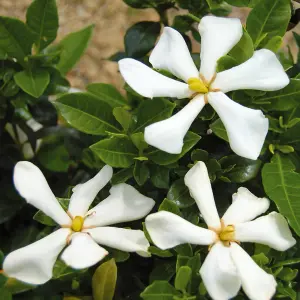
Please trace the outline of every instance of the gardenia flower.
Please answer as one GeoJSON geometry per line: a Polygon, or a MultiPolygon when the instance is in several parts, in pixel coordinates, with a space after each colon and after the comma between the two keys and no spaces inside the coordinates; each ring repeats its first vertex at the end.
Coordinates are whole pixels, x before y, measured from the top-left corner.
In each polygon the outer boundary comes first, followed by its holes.
{"type": "Polygon", "coordinates": [[[236,296],[241,286],[249,298],[253,300],[262,300],[271,299],[276,290],[276,282],[273,276],[267,273],[257,265],[247,253],[239,246],[240,242],[252,242],[266,245],[280,251],[284,251],[293,246],[296,242],[292,236],[286,221],[281,214],[274,212],[250,221],[268,210],[270,202],[267,198],[258,198],[245,188],[239,188],[237,193],[233,195],[233,202],[220,220],[214,200],[210,182],[205,164],[199,161],[193,168],[189,170],[184,179],[192,197],[194,198],[207,225],[208,229],[197,226],[176,215],[166,211],[162,211],[147,216],[145,224],[153,242],[161,249],[168,249],[181,244],[188,243],[199,245],[210,245],[210,250],[200,270],[200,275],[209,294],[214,300],[226,300],[236,296]]]}
{"type": "Polygon", "coordinates": [[[243,28],[239,19],[207,16],[200,21],[199,30],[201,37],[201,66],[199,72],[195,65],[185,42],[180,33],[169,27],[165,27],[162,36],[148,59],[154,68],[168,71],[183,81],[181,82],[162,75],[136,60],[128,58],[119,61],[120,72],[132,89],[143,96],[148,98],[161,97],[192,98],[190,102],[179,112],[170,118],[150,125],[145,128],[145,141],[149,144],[169,153],[177,154],[182,151],[184,137],[192,123],[207,102],[215,109],[221,119],[227,131],[230,145],[233,151],[240,156],[252,159],[256,159],[259,155],[268,131],[268,120],[264,116],[261,110],[247,108],[233,101],[224,94],[230,91],[244,89],[257,89],[265,91],[273,91],[283,88],[289,83],[289,79],[274,53],[266,49],[255,51],[253,57],[240,65],[216,74],[217,60],[225,55],[236,45],[243,35],[243,28]]]}
{"type": "Polygon", "coordinates": [[[39,168],[29,162],[17,162],[14,172],[14,182],[17,190],[26,201],[42,211],[58,223],[62,227],[46,237],[39,240],[28,246],[19,249],[9,254],[4,261],[3,270],[6,275],[31,284],[42,284],[51,279],[54,264],[62,250],[66,247],[61,256],[62,260],[72,268],[79,269],[90,267],[104,258],[109,253],[97,243],[124,251],[135,252],[143,256],[149,256],[147,251],[149,244],[142,231],[112,227],[107,227],[107,225],[140,219],[149,213],[155,204],[153,200],[140,194],[136,189],[124,183],[113,186],[110,190],[110,195],[97,205],[88,211],[89,207],[98,193],[111,179],[113,172],[112,167],[105,165],[97,175],[85,183],[74,186],[67,213],[64,211],[50,189],[46,180],[39,168]]]}

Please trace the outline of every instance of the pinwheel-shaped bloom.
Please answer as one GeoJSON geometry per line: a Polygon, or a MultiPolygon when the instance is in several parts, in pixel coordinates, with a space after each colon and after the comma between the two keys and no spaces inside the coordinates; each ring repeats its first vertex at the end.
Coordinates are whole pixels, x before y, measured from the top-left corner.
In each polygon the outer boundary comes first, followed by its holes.
{"type": "Polygon", "coordinates": [[[220,220],[218,215],[206,167],[203,162],[198,162],[185,176],[185,183],[189,189],[190,193],[195,200],[207,225],[208,229],[197,226],[176,215],[166,211],[162,211],[146,216],[146,227],[154,243],[162,249],[168,249],[180,244],[189,243],[199,245],[210,245],[210,251],[199,271],[208,292],[214,300],[226,300],[236,296],[241,286],[249,298],[253,300],[270,300],[276,289],[276,282],[273,276],[267,273],[257,265],[247,253],[239,246],[239,242],[252,242],[264,244],[280,251],[285,251],[296,243],[283,216],[278,213],[274,212],[251,221],[262,213],[266,212],[270,204],[268,199],[256,197],[245,188],[239,188],[237,193],[233,195],[233,202],[220,220]]]}
{"type": "Polygon", "coordinates": [[[87,268],[97,263],[109,253],[97,243],[124,251],[135,252],[143,256],[148,256],[147,251],[149,244],[142,231],[112,227],[106,226],[116,223],[125,222],[139,219],[148,214],[154,205],[154,201],[150,198],[144,196],[128,184],[119,184],[112,187],[109,196],[97,205],[88,211],[89,207],[98,193],[111,179],[113,171],[110,166],[106,166],[94,177],[85,183],[74,187],[67,213],[63,210],[50,189],[45,178],[39,168],[29,162],[18,162],[14,171],[14,181],[16,188],[26,201],[42,211],[58,223],[61,228],[32,244],[14,251],[8,255],[4,261],[3,270],[6,275],[31,284],[41,284],[51,279],[53,267],[58,256],[62,252],[61,258],[68,265],[76,269],[87,268]]]}
{"type": "Polygon", "coordinates": [[[177,154],[181,152],[185,135],[192,123],[207,102],[215,109],[227,130],[230,146],[235,153],[246,158],[256,159],[259,155],[268,130],[268,121],[260,110],[247,108],[233,101],[224,94],[227,92],[242,89],[257,89],[265,91],[273,91],[283,88],[289,83],[289,79],[274,53],[266,49],[255,51],[253,57],[240,65],[216,74],[216,68],[218,59],[227,54],[238,42],[241,38],[243,33],[242,25],[239,19],[222,18],[210,16],[205,16],[199,24],[199,30],[201,37],[201,66],[199,72],[192,59],[187,46],[181,34],[172,28],[165,27],[163,33],[153,51],[149,60],[154,68],[166,70],[185,82],[177,81],[160,74],[138,61],[128,58],[119,61],[120,71],[126,82],[138,93],[148,98],[159,97],[191,98],[190,102],[179,112],[170,118],[150,125],[145,130],[145,139],[147,143],[169,153],[177,154]]]}

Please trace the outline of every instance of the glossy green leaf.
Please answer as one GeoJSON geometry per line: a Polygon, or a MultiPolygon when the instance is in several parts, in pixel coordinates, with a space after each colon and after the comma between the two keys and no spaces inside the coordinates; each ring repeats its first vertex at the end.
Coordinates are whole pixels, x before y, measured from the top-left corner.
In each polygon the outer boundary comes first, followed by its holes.
{"type": "Polygon", "coordinates": [[[264,44],[268,42],[269,40],[275,36],[282,36],[284,35],[291,16],[291,9],[289,0],[265,0],[259,2],[253,9],[250,13],[247,19],[247,30],[253,41],[255,49],[259,46],[263,39],[264,44]]]}
{"type": "Polygon", "coordinates": [[[185,154],[196,145],[201,138],[200,136],[190,131],[189,130],[184,139],[184,143],[182,151],[180,154],[170,154],[163,151],[157,149],[150,151],[146,153],[147,157],[155,163],[161,165],[168,165],[173,163],[179,160],[185,154]]]}
{"type": "Polygon", "coordinates": [[[151,165],[150,169],[151,173],[150,179],[154,186],[158,188],[163,188],[167,189],[169,186],[169,180],[170,180],[169,176],[170,171],[168,168],[157,165],[151,165]]]}
{"type": "Polygon", "coordinates": [[[52,47],[51,51],[61,50],[60,60],[56,67],[63,74],[65,74],[74,67],[81,57],[85,51],[87,47],[93,32],[94,25],[90,25],[76,32],[71,33],[68,35],[56,45],[52,47]]]}
{"type": "Polygon", "coordinates": [[[173,103],[167,100],[159,98],[156,98],[150,101],[148,100],[142,101],[138,108],[137,115],[137,122],[134,127],[133,129],[133,133],[144,131],[145,127],[151,124],[165,119],[171,116],[174,109],[176,105],[173,103]]]}
{"type": "Polygon", "coordinates": [[[138,155],[137,150],[133,144],[130,140],[126,138],[121,138],[113,137],[111,138],[102,140],[95,144],[90,147],[92,151],[99,156],[99,158],[107,164],[113,167],[126,168],[130,167],[134,162],[134,158],[138,155]]]}
{"type": "Polygon", "coordinates": [[[29,70],[19,72],[14,75],[14,79],[17,85],[24,91],[30,95],[36,98],[39,98],[43,93],[48,85],[50,81],[50,77],[49,73],[45,70],[33,70],[27,69],[29,70]]]}
{"type": "Polygon", "coordinates": [[[281,272],[276,276],[282,280],[289,282],[293,280],[294,280],[298,273],[298,270],[297,269],[293,269],[285,267],[281,271],[281,272]]]}
{"type": "Polygon", "coordinates": [[[148,249],[148,250],[150,253],[159,257],[171,257],[174,255],[168,250],[163,250],[155,246],[150,246],[148,249]]]}
{"type": "Polygon", "coordinates": [[[34,42],[35,36],[27,27],[24,23],[17,19],[5,17],[0,17],[0,49],[10,57],[12,58],[16,58],[20,64],[24,64],[24,59],[27,55],[31,54],[31,50],[33,42],[34,42]]]}
{"type": "Polygon", "coordinates": [[[283,38],[279,36],[275,36],[269,40],[264,47],[266,49],[268,49],[274,52],[275,54],[278,51],[281,46],[283,42],[283,38]]]}
{"type": "Polygon", "coordinates": [[[188,189],[184,183],[183,179],[179,179],[172,184],[168,192],[167,197],[170,201],[174,202],[177,206],[181,208],[188,207],[194,204],[195,202],[193,198],[191,197],[188,189]]]}
{"type": "Polygon", "coordinates": [[[238,65],[238,62],[232,57],[228,55],[226,55],[222,57],[217,61],[217,71],[218,73],[232,68],[238,65]]]}
{"type": "Polygon", "coordinates": [[[136,181],[140,186],[144,185],[148,178],[149,178],[149,174],[150,174],[148,166],[147,167],[146,163],[140,161],[136,161],[135,164],[133,174],[136,181]]]}
{"type": "Polygon", "coordinates": [[[98,97],[103,101],[107,102],[112,108],[121,106],[128,105],[127,101],[113,85],[104,83],[93,83],[86,86],[86,90],[90,93],[91,93],[95,96],[98,97]]]}
{"type": "Polygon", "coordinates": [[[229,155],[231,156],[226,156],[221,159],[220,162],[222,166],[223,169],[229,168],[231,166],[235,166],[231,169],[223,175],[227,177],[233,182],[240,183],[242,183],[248,181],[256,177],[260,169],[262,163],[259,159],[257,160],[253,160],[244,158],[237,155],[229,155]]]}
{"type": "Polygon", "coordinates": [[[226,130],[221,120],[222,119],[218,119],[211,124],[210,123],[210,128],[213,132],[215,134],[220,138],[228,142],[229,141],[228,138],[226,130]]]}
{"type": "Polygon", "coordinates": [[[249,1],[251,0],[227,0],[226,2],[231,5],[239,7],[247,7],[249,5],[249,1]]]}
{"type": "Polygon", "coordinates": [[[150,274],[149,281],[151,283],[158,280],[162,281],[163,280],[169,281],[175,274],[176,272],[176,267],[174,261],[166,260],[157,260],[154,262],[156,262],[155,266],[150,274]]]}
{"type": "Polygon", "coordinates": [[[180,245],[179,245],[175,247],[174,248],[175,251],[180,255],[187,256],[191,256],[191,257],[193,256],[193,252],[192,248],[190,244],[182,244],[180,245]]]}
{"type": "Polygon", "coordinates": [[[125,182],[129,179],[133,177],[133,169],[132,167],[130,168],[123,169],[118,172],[114,173],[112,179],[111,178],[111,183],[114,185],[125,182]]]}
{"type": "Polygon", "coordinates": [[[295,168],[291,161],[290,161],[288,157],[275,154],[272,159],[270,163],[265,164],[262,170],[262,176],[263,184],[265,191],[269,198],[275,202],[277,206],[280,213],[288,219],[290,226],[294,229],[296,233],[300,236],[300,184],[299,186],[300,178],[300,174],[295,172],[294,173],[295,168]]]}
{"type": "Polygon", "coordinates": [[[115,133],[120,133],[120,127],[113,115],[111,107],[106,103],[100,100],[96,97],[90,94],[86,93],[75,93],[73,94],[65,94],[58,99],[54,104],[58,109],[67,122],[75,128],[81,131],[89,134],[100,135],[105,135],[107,131],[115,133]]]}
{"type": "Polygon", "coordinates": [[[132,121],[132,117],[131,113],[122,107],[115,107],[113,110],[113,114],[118,122],[120,123],[123,128],[125,132],[127,132],[129,128],[132,121]]]}
{"type": "Polygon", "coordinates": [[[294,108],[300,105],[300,80],[298,79],[291,79],[289,85],[288,85],[284,88],[280,90],[271,92],[268,92],[264,95],[255,99],[254,103],[261,105],[267,109],[281,111],[286,111],[294,108]]]}
{"type": "Polygon", "coordinates": [[[47,226],[57,226],[57,223],[51,218],[46,215],[41,211],[39,210],[33,217],[34,220],[38,221],[38,222],[47,226]]]}
{"type": "Polygon", "coordinates": [[[300,263],[300,258],[295,258],[291,259],[279,262],[273,265],[272,268],[275,268],[283,266],[298,264],[300,263]]]}
{"type": "Polygon", "coordinates": [[[176,289],[181,291],[184,292],[186,291],[186,288],[191,278],[192,272],[191,268],[187,266],[183,266],[178,269],[175,280],[175,287],[176,289]]]}
{"type": "Polygon", "coordinates": [[[157,38],[158,38],[160,31],[160,23],[158,22],[143,21],[135,24],[127,30],[124,40],[126,54],[130,57],[137,58],[142,57],[148,53],[152,49],[153,49],[157,38]]]}
{"type": "Polygon", "coordinates": [[[180,216],[181,214],[180,210],[177,205],[173,202],[167,199],[164,199],[162,203],[160,205],[158,209],[158,211],[167,211],[180,216]]]}
{"type": "Polygon", "coordinates": [[[112,300],[114,295],[116,285],[117,277],[117,267],[114,258],[110,260],[101,264],[96,270],[92,278],[93,299],[96,300],[112,300]]]}
{"type": "Polygon", "coordinates": [[[146,288],[140,295],[142,299],[147,300],[156,300],[158,299],[163,300],[173,300],[174,295],[175,296],[179,296],[180,294],[175,288],[166,281],[154,281],[151,285],[146,288]]]}
{"type": "Polygon", "coordinates": [[[38,52],[43,49],[48,45],[55,40],[59,24],[58,23],[58,14],[55,0],[34,0],[27,10],[26,17],[26,21],[27,25],[36,35],[35,43],[37,51],[38,52]]]}
{"type": "Polygon", "coordinates": [[[145,141],[144,138],[144,134],[141,132],[137,132],[139,133],[135,133],[130,136],[133,143],[140,152],[143,152],[147,147],[148,149],[148,145],[145,141]]]}

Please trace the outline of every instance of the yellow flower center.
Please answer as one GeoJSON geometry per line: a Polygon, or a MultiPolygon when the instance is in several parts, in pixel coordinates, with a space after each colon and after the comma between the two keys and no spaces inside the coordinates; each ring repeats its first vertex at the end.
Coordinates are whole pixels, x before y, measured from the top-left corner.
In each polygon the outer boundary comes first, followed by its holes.
{"type": "Polygon", "coordinates": [[[84,221],[84,218],[80,216],[76,216],[72,221],[71,229],[76,232],[80,232],[82,229],[84,221]]]}
{"type": "Polygon", "coordinates": [[[235,230],[233,225],[229,225],[223,228],[222,228],[219,234],[219,238],[223,243],[224,245],[229,246],[231,241],[232,242],[235,241],[235,230]]]}
{"type": "Polygon", "coordinates": [[[187,82],[189,86],[190,89],[198,93],[201,93],[206,94],[209,90],[208,88],[202,80],[198,78],[192,77],[193,78],[189,78],[187,82]]]}

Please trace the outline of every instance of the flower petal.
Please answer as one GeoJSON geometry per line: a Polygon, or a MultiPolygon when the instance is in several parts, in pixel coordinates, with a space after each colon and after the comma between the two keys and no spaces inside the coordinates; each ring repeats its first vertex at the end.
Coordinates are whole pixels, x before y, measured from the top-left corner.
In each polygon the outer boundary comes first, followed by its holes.
{"type": "Polygon", "coordinates": [[[212,247],[200,269],[200,274],[202,278],[204,284],[208,292],[212,299],[219,300],[227,300],[232,298],[236,296],[241,286],[241,282],[236,269],[231,258],[230,252],[230,248],[224,246],[220,241],[212,247]]]}
{"type": "Polygon", "coordinates": [[[281,89],[289,84],[289,79],[284,70],[281,64],[274,53],[272,51],[265,49],[260,49],[262,50],[255,51],[253,57],[242,64],[225,71],[218,73],[216,78],[211,88],[217,88],[225,93],[229,91],[243,89],[254,89],[266,91],[273,91],[281,89]]]}
{"type": "Polygon", "coordinates": [[[43,284],[52,278],[52,270],[59,254],[66,245],[67,238],[71,231],[68,229],[59,229],[51,234],[27,246],[11,252],[5,259],[3,265],[3,269],[6,275],[31,284],[43,284]]]}
{"type": "Polygon", "coordinates": [[[252,300],[271,299],[275,292],[277,283],[272,275],[267,273],[257,265],[249,255],[236,243],[232,243],[230,247],[231,255],[233,261],[236,267],[242,282],[242,287],[247,296],[252,300]]]}
{"type": "Polygon", "coordinates": [[[294,245],[295,245],[296,241],[293,237],[290,230],[287,222],[284,217],[280,214],[276,212],[271,212],[270,214],[261,217],[253,221],[235,225],[235,237],[238,241],[245,242],[251,242],[263,244],[273,248],[279,251],[285,251],[294,245]]]}
{"type": "Polygon", "coordinates": [[[210,230],[197,226],[174,214],[166,211],[161,211],[150,215],[146,217],[145,223],[147,230],[153,241],[158,247],[164,250],[168,249],[181,244],[189,243],[199,245],[209,245],[215,242],[217,238],[216,233],[210,230]]]}
{"type": "Polygon", "coordinates": [[[180,78],[186,82],[190,78],[194,77],[198,78],[199,76],[198,70],[195,65],[191,56],[188,48],[184,39],[180,33],[174,29],[169,27],[165,27],[161,36],[157,44],[153,50],[150,56],[149,60],[153,67],[157,69],[162,69],[168,71],[177,77],[180,78]]]}
{"type": "Polygon", "coordinates": [[[110,196],[109,196],[88,212],[88,216],[85,220],[84,227],[95,226],[104,226],[124,222],[136,220],[141,218],[148,214],[151,210],[155,204],[154,200],[139,193],[136,189],[129,185],[124,183],[122,183],[112,187],[110,190],[110,196]]]}
{"type": "Polygon", "coordinates": [[[78,216],[84,216],[88,210],[89,207],[95,198],[98,193],[109,181],[112,177],[113,171],[112,167],[105,165],[96,175],[85,183],[76,185],[73,189],[73,193],[71,197],[69,206],[68,211],[73,217],[78,216]]]}
{"type": "Polygon", "coordinates": [[[151,98],[156,97],[172,97],[180,99],[190,97],[194,92],[190,90],[187,84],[167,77],[153,70],[144,64],[136,60],[128,58],[126,58],[119,61],[119,68],[122,75],[125,80],[130,87],[136,92],[141,95],[145,97],[151,98]]]}
{"type": "Polygon", "coordinates": [[[184,142],[183,141],[184,137],[189,129],[191,125],[204,106],[205,104],[203,95],[199,95],[192,100],[180,111],[173,116],[165,120],[154,123],[146,127],[144,135],[145,140],[148,144],[153,146],[163,151],[173,154],[177,154],[181,153],[184,142]]]}
{"type": "Polygon", "coordinates": [[[63,252],[61,258],[67,265],[75,269],[80,269],[87,268],[94,265],[104,258],[108,253],[105,249],[99,246],[92,238],[89,234],[85,233],[74,233],[71,238],[71,243],[63,252]]]}
{"type": "Polygon", "coordinates": [[[239,19],[235,18],[225,18],[210,16],[206,16],[201,19],[198,27],[201,38],[201,54],[200,52],[201,62],[200,72],[209,82],[215,73],[218,59],[227,54],[238,42],[241,38],[243,33],[242,25],[239,19]]]}
{"type": "Polygon", "coordinates": [[[225,226],[230,225],[234,225],[252,220],[258,216],[264,213],[269,209],[270,203],[269,199],[265,198],[258,198],[253,194],[246,188],[240,187],[237,192],[233,194],[232,199],[232,203],[229,207],[225,213],[222,218],[225,226]]]}
{"type": "Polygon", "coordinates": [[[260,109],[258,110],[247,108],[233,101],[221,92],[208,93],[208,100],[220,117],[226,129],[231,149],[237,154],[243,157],[256,160],[260,153],[266,136],[268,132],[269,122],[260,109]]]}
{"type": "Polygon", "coordinates": [[[18,191],[23,198],[29,203],[42,211],[54,220],[61,225],[70,225],[71,221],[69,217],[60,205],[53,194],[44,176],[38,167],[31,163],[26,161],[22,161],[17,163],[14,169],[14,175],[13,177],[15,186],[18,191]]]}
{"type": "Polygon", "coordinates": [[[112,227],[96,227],[98,228],[88,229],[84,232],[88,232],[95,241],[100,244],[106,246],[124,251],[131,252],[136,252],[143,256],[150,256],[147,250],[150,245],[143,232],[144,231],[138,230],[127,229],[112,227]]]}
{"type": "Polygon", "coordinates": [[[210,181],[206,165],[202,162],[198,162],[188,171],[184,178],[185,184],[189,189],[190,195],[194,198],[205,221],[208,227],[217,230],[221,228],[220,220],[215,203],[210,181]]]}

